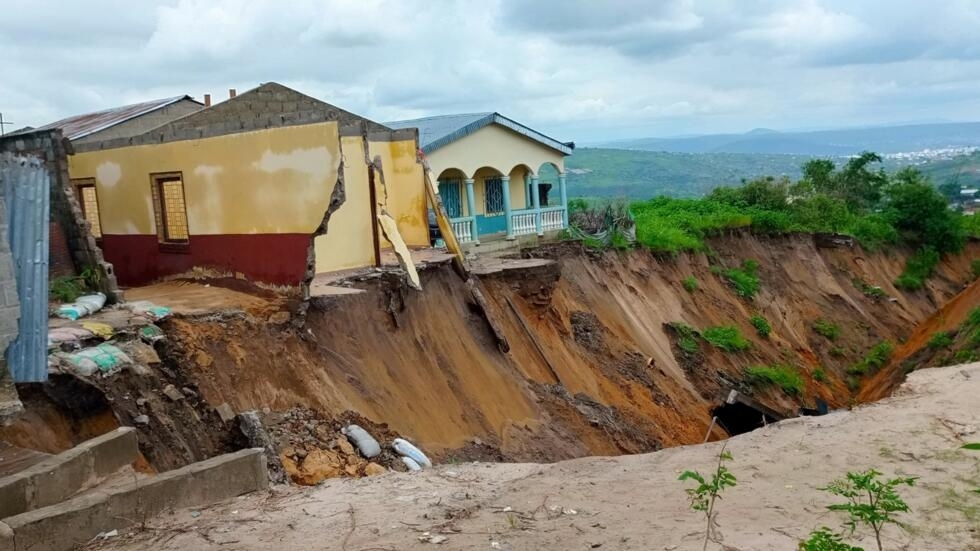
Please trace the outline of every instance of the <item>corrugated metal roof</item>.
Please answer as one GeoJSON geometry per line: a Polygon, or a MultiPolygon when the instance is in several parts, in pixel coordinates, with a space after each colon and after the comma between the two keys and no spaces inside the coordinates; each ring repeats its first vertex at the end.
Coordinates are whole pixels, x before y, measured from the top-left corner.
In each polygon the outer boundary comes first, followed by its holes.
{"type": "Polygon", "coordinates": [[[70,117],[36,128],[30,129],[31,132],[42,130],[61,129],[64,136],[71,140],[75,140],[106,129],[132,119],[186,99],[194,101],[189,95],[184,95],[138,103],[70,117]]]}
{"type": "Polygon", "coordinates": [[[425,153],[429,153],[473,133],[482,128],[491,124],[498,124],[569,156],[572,152],[574,145],[563,143],[495,112],[447,115],[383,123],[388,127],[396,129],[407,128],[418,128],[420,145],[425,153]]]}

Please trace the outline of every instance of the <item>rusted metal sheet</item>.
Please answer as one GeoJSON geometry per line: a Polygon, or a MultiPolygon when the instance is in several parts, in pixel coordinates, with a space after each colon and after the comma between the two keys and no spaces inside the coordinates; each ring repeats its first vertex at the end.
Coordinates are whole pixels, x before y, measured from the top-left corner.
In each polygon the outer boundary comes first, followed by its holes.
{"type": "Polygon", "coordinates": [[[70,140],[75,140],[106,129],[121,123],[186,99],[193,99],[185,95],[133,104],[70,117],[30,130],[32,132],[40,130],[61,129],[64,136],[70,140]]]}
{"type": "Polygon", "coordinates": [[[15,382],[44,382],[47,378],[48,288],[50,185],[49,175],[41,160],[4,154],[0,158],[0,191],[3,195],[7,208],[8,237],[13,258],[17,291],[20,303],[19,334],[7,349],[7,363],[15,382]]]}

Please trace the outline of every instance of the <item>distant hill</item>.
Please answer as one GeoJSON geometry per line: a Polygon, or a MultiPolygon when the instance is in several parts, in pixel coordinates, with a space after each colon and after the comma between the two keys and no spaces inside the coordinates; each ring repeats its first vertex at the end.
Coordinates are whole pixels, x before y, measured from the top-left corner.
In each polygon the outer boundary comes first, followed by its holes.
{"type": "Polygon", "coordinates": [[[932,180],[936,185],[947,182],[952,182],[963,186],[976,188],[980,187],[980,151],[967,155],[963,155],[950,159],[934,161],[915,166],[932,180]]]}
{"type": "Polygon", "coordinates": [[[779,176],[785,174],[794,179],[800,178],[800,166],[811,157],[798,155],[772,155],[713,153],[704,154],[675,153],[599,148],[577,148],[572,156],[566,157],[569,193],[574,196],[649,198],[660,194],[678,197],[698,197],[721,185],[738,185],[742,180],[769,175],[779,176]]]}
{"type": "MultiPolygon", "coordinates": [[[[660,195],[679,197],[701,197],[718,186],[738,185],[741,181],[763,176],[789,176],[793,181],[800,178],[802,164],[815,156],[780,154],[713,153],[674,153],[603,148],[578,148],[565,162],[568,178],[569,195],[573,196],[598,197],[624,197],[644,199],[660,195]]],[[[884,167],[889,173],[910,164],[921,171],[936,184],[951,182],[970,187],[980,187],[980,151],[947,159],[912,162],[899,159],[886,159],[884,167]]],[[[831,158],[839,167],[847,161],[842,157],[831,158]]]]}
{"type": "Polygon", "coordinates": [[[683,153],[729,153],[784,154],[823,156],[851,155],[865,151],[873,151],[881,154],[896,153],[953,147],[980,146],[980,122],[965,123],[944,123],[801,132],[779,132],[767,129],[758,129],[742,134],[722,134],[675,138],[646,138],[614,141],[600,144],[602,147],[683,153]]]}

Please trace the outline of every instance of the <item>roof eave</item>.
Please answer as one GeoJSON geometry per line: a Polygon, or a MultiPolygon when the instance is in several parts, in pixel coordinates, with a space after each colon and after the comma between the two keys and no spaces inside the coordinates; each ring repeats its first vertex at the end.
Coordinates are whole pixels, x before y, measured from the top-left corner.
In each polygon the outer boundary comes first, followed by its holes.
{"type": "Polygon", "coordinates": [[[497,113],[492,113],[484,117],[462,127],[427,144],[422,147],[423,152],[428,154],[465,137],[491,124],[495,123],[555,150],[566,156],[572,154],[572,147],[501,115],[497,113]]]}

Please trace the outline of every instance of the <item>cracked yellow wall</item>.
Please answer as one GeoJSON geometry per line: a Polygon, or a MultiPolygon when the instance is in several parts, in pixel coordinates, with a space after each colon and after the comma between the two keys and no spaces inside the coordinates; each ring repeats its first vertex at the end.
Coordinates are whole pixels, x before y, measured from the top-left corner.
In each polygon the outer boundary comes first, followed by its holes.
{"type": "MultiPolygon", "coordinates": [[[[394,218],[403,239],[408,246],[429,246],[428,224],[422,165],[417,160],[417,145],[415,140],[404,140],[400,141],[382,142],[369,141],[370,157],[381,156],[386,191],[382,188],[380,178],[375,178],[379,202],[385,205],[388,214],[394,218]]],[[[382,245],[389,248],[391,244],[382,238],[382,245]]]]}
{"type": "Polygon", "coordinates": [[[104,234],[156,234],[150,175],[154,173],[182,172],[190,235],[312,233],[321,220],[336,180],[340,154],[337,122],[272,129],[207,138],[79,153],[69,157],[69,171],[72,178],[95,178],[104,234]]]}
{"type": "Polygon", "coordinates": [[[344,155],[345,202],[331,217],[328,223],[327,233],[314,237],[314,246],[316,262],[316,274],[344,269],[375,265],[373,222],[371,215],[369,180],[362,137],[342,137],[342,148],[344,155]]]}

